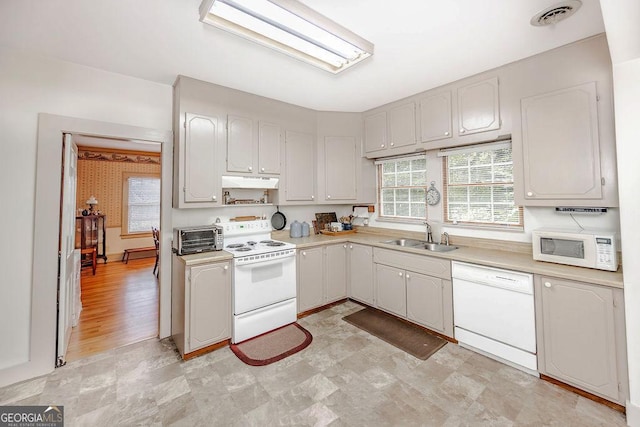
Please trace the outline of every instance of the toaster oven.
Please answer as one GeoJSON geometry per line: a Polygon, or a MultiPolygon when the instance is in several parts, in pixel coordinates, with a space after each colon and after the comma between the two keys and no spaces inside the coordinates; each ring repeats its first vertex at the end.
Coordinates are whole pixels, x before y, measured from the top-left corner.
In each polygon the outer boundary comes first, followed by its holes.
{"type": "Polygon", "coordinates": [[[223,231],[222,227],[215,225],[174,228],[173,247],[174,252],[180,255],[186,255],[221,250],[223,249],[223,231]]]}

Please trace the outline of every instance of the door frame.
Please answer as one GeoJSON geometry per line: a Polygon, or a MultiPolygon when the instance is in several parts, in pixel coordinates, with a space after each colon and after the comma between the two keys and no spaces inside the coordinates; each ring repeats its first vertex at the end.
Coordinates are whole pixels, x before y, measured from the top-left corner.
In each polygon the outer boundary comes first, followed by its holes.
{"type": "Polygon", "coordinates": [[[56,356],[56,301],[58,266],[58,251],[61,189],[60,172],[62,165],[61,152],[63,133],[80,134],[118,139],[128,139],[158,142],[162,144],[161,167],[161,241],[160,260],[170,260],[160,264],[159,338],[170,336],[171,322],[171,250],[172,220],[171,216],[173,151],[172,132],[121,124],[39,113],[38,118],[34,228],[29,349],[28,360],[21,364],[0,370],[0,386],[6,385],[49,373],[55,368],[56,356]]]}

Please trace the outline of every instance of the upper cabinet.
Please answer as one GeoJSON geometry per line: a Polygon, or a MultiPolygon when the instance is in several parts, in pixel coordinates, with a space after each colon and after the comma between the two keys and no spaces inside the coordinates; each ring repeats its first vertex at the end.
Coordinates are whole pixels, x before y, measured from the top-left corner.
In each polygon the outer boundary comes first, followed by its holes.
{"type": "Polygon", "coordinates": [[[252,119],[238,116],[229,115],[227,122],[227,172],[249,174],[280,174],[280,126],[264,122],[258,122],[252,119]],[[257,133],[254,126],[257,122],[257,133]]]}
{"type": "Polygon", "coordinates": [[[600,153],[596,83],[592,82],[581,85],[523,99],[521,103],[522,123],[522,147],[524,192],[521,196],[526,206],[528,200],[543,200],[560,204],[567,200],[600,200],[602,196],[602,180],[600,162],[600,153]]]}
{"type": "Polygon", "coordinates": [[[324,198],[326,202],[357,201],[357,184],[359,180],[356,165],[359,160],[357,153],[358,151],[358,145],[355,137],[325,137],[324,142],[324,150],[325,160],[324,164],[325,180],[325,193],[324,198]]]}
{"type": "Polygon", "coordinates": [[[286,170],[284,190],[285,192],[284,201],[302,201],[311,202],[315,201],[315,179],[316,169],[315,142],[314,135],[300,132],[286,131],[285,138],[285,166],[286,170]]]}
{"type": "Polygon", "coordinates": [[[410,102],[394,106],[384,111],[364,116],[364,128],[365,150],[366,155],[370,158],[401,154],[412,151],[417,141],[416,137],[415,102],[410,102]]]}
{"type": "Polygon", "coordinates": [[[183,129],[176,134],[175,154],[174,161],[176,166],[174,176],[174,207],[182,208],[191,207],[213,207],[220,206],[219,195],[221,191],[220,186],[220,170],[215,166],[218,154],[218,130],[219,123],[216,117],[184,113],[183,129]]]}
{"type": "Polygon", "coordinates": [[[420,121],[420,141],[424,142],[428,142],[452,137],[452,114],[451,91],[445,91],[440,93],[430,94],[419,101],[420,121]]]}
{"type": "Polygon", "coordinates": [[[462,136],[499,129],[501,124],[500,119],[499,86],[497,77],[493,77],[479,82],[460,87],[457,91],[458,107],[458,136],[462,136]]]}

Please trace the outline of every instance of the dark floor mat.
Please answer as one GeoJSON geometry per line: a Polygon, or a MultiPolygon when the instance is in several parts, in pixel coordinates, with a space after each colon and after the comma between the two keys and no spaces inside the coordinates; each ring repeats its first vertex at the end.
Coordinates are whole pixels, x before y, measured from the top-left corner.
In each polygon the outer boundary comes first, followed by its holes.
{"type": "Polygon", "coordinates": [[[447,341],[435,335],[429,333],[417,326],[410,324],[384,312],[370,307],[364,309],[342,318],[347,322],[416,357],[422,360],[427,359],[445,345],[447,341]]]}

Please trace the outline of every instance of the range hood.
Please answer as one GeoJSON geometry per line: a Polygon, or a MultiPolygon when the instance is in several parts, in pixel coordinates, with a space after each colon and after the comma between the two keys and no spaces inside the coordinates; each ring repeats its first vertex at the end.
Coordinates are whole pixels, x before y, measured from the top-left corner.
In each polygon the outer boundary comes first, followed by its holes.
{"type": "Polygon", "coordinates": [[[237,176],[226,176],[222,175],[222,188],[253,189],[278,189],[279,178],[271,177],[237,176]]]}

